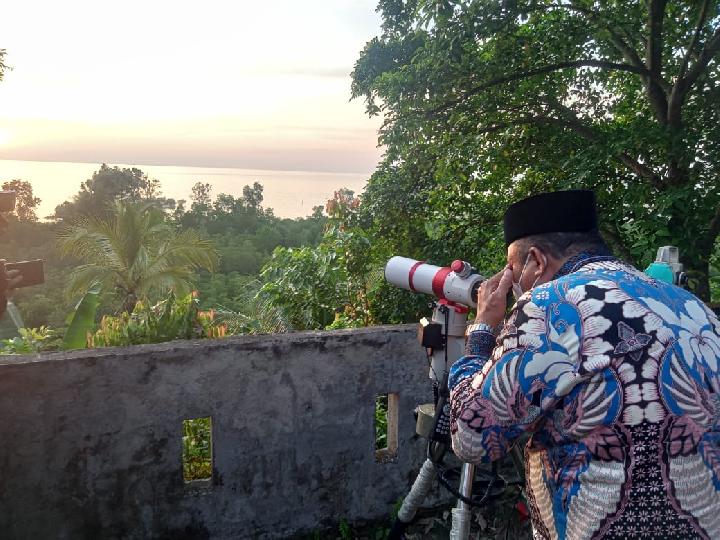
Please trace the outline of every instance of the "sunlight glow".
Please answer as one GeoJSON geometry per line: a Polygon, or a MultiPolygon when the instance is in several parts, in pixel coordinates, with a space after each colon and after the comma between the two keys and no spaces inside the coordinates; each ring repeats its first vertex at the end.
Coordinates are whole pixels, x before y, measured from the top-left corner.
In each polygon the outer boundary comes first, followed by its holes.
{"type": "Polygon", "coordinates": [[[27,0],[8,4],[0,21],[0,48],[7,49],[6,63],[13,67],[0,82],[0,129],[11,130],[15,138],[11,147],[0,138],[0,159],[144,163],[171,165],[320,170],[370,173],[380,155],[375,148],[379,119],[368,120],[361,100],[349,101],[352,68],[366,42],[380,31],[375,0],[277,0],[266,2],[215,0],[199,3],[186,0],[128,0],[117,4],[87,0],[27,0]]]}

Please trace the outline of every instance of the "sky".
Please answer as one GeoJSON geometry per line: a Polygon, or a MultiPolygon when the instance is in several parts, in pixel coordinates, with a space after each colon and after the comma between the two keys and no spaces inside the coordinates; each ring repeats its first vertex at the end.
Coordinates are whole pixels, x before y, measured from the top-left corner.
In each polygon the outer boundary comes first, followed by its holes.
{"type": "Polygon", "coordinates": [[[381,120],[367,118],[362,99],[350,101],[351,70],[365,44],[381,30],[375,0],[171,0],[124,0],[116,3],[93,0],[24,0],[5,3],[0,20],[0,48],[8,51],[4,62],[13,68],[0,83],[0,160],[17,160],[213,167],[370,174],[380,157],[376,135],[381,120]]]}

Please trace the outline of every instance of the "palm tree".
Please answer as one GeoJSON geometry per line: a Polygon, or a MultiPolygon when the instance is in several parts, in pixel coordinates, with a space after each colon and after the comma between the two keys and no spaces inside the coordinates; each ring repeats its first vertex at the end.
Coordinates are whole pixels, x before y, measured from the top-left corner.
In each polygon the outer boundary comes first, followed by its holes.
{"type": "Polygon", "coordinates": [[[193,230],[178,231],[166,222],[164,213],[150,202],[142,204],[119,201],[114,204],[111,213],[105,217],[95,218],[89,217],[65,229],[59,236],[60,249],[64,256],[74,256],[85,262],[72,273],[67,293],[73,297],[83,294],[95,285],[99,285],[102,292],[114,292],[122,302],[122,309],[131,313],[138,300],[156,293],[162,294],[173,288],[178,294],[191,291],[193,272],[198,269],[213,270],[218,263],[218,254],[210,241],[201,237],[193,230]]]}

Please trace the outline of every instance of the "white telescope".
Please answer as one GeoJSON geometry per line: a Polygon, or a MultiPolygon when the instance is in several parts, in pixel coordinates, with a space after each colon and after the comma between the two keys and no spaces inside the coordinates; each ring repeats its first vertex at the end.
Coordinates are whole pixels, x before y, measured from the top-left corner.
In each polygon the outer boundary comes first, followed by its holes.
{"type": "Polygon", "coordinates": [[[470,264],[461,260],[455,260],[450,267],[440,267],[405,257],[395,256],[388,261],[385,268],[385,277],[388,282],[398,287],[416,292],[434,295],[436,297],[475,308],[477,301],[477,290],[485,278],[479,274],[473,273],[470,264]]]}

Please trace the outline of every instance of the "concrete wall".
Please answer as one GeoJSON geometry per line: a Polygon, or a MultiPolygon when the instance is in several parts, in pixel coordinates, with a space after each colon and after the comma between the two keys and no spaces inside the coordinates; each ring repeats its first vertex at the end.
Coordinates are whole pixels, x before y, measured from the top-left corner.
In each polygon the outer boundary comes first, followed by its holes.
{"type": "Polygon", "coordinates": [[[425,442],[415,437],[412,410],[418,403],[432,400],[426,360],[415,340],[414,326],[400,326],[336,332],[240,337],[214,341],[188,342],[19,357],[0,356],[0,539],[87,538],[277,538],[340,521],[385,517],[398,497],[405,494],[424,458],[425,442]],[[211,415],[213,424],[214,470],[212,485],[206,489],[188,487],[182,476],[182,420],[211,415]],[[385,463],[376,463],[374,445],[374,404],[377,394],[399,392],[398,459],[385,463]]]}

